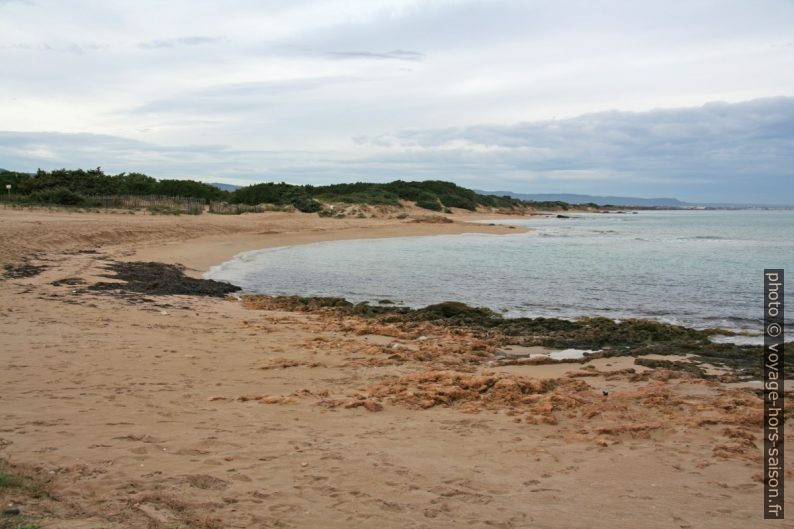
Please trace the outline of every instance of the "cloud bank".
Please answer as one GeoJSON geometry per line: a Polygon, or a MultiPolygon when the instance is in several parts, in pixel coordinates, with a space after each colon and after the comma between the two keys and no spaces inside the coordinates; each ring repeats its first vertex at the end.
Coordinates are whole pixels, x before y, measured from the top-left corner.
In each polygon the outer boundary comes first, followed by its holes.
{"type": "Polygon", "coordinates": [[[453,180],[475,187],[533,192],[572,192],[590,188],[606,194],[665,195],[673,191],[695,201],[726,201],[794,203],[794,98],[779,97],[735,104],[711,103],[700,107],[639,112],[604,112],[565,119],[501,126],[479,126],[401,131],[395,134],[356,138],[361,152],[261,150],[243,150],[220,144],[164,146],[108,135],[50,133],[0,132],[0,159],[13,167],[55,168],[64,166],[103,167],[111,171],[140,170],[164,176],[191,177],[246,183],[262,179],[306,183],[333,181],[382,181],[418,178],[453,180]]]}
{"type": "Polygon", "coordinates": [[[145,171],[154,175],[245,182],[275,179],[299,182],[440,178],[483,189],[600,194],[664,195],[692,201],[792,202],[792,90],[794,86],[793,3],[783,0],[765,0],[763,7],[742,1],[540,2],[521,0],[388,0],[291,0],[164,3],[146,0],[124,5],[75,0],[0,1],[0,59],[5,67],[0,99],[0,167],[23,170],[100,165],[109,170],[145,171]]]}

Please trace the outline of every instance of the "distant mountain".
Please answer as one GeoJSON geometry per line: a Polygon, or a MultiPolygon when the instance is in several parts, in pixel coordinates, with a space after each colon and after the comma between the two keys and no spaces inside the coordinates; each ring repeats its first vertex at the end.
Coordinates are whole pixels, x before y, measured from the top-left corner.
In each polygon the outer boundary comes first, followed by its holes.
{"type": "Polygon", "coordinates": [[[506,191],[478,191],[478,193],[502,196],[509,196],[523,200],[540,202],[547,201],[559,201],[574,204],[578,204],[593,203],[599,205],[632,206],[638,206],[651,207],[655,206],[668,207],[681,207],[690,205],[675,198],[644,198],[612,196],[598,196],[578,194],[566,194],[562,193],[548,194],[525,194],[506,191]]]}
{"type": "Polygon", "coordinates": [[[238,189],[243,186],[231,185],[233,184],[217,183],[210,183],[208,184],[224,191],[232,192],[238,189]]]}
{"type": "Polygon", "coordinates": [[[31,176],[36,173],[28,173],[16,171],[13,171],[2,168],[0,168],[0,173],[13,173],[19,175],[29,175],[31,176]]]}

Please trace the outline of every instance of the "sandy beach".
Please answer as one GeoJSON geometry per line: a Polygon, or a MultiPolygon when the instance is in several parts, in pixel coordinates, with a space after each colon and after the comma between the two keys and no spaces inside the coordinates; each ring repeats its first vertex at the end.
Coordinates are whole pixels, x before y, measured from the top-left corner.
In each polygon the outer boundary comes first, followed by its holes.
{"type": "Polygon", "coordinates": [[[0,213],[0,263],[12,263],[32,255],[100,247],[113,258],[130,258],[183,264],[194,271],[201,271],[227,260],[240,252],[265,248],[333,240],[470,233],[474,232],[498,234],[513,233],[521,230],[504,226],[474,224],[470,222],[494,217],[456,209],[456,214],[446,216],[455,222],[432,222],[442,217],[413,209],[410,217],[402,219],[387,215],[380,215],[367,218],[322,218],[316,215],[296,212],[274,212],[239,215],[183,215],[179,216],[112,213],[79,213],[62,210],[49,211],[45,210],[3,209],[0,213]]]}
{"type": "MultiPolygon", "coordinates": [[[[30,486],[0,488],[0,500],[21,512],[0,518],[0,528],[13,528],[30,519],[44,528],[471,528],[733,528],[794,526],[762,520],[761,399],[748,387],[675,369],[637,365],[631,355],[585,362],[503,365],[490,360],[497,343],[463,330],[427,323],[400,325],[322,310],[299,310],[266,301],[192,296],[119,295],[87,288],[108,273],[104,267],[113,262],[148,261],[183,265],[192,277],[242,251],[329,240],[467,233],[515,234],[509,226],[467,223],[496,215],[457,212],[448,223],[392,218],[339,219],[281,212],[227,216],[170,216],[0,209],[0,263],[41,269],[0,281],[0,335],[2,339],[0,458],[30,486]]],[[[686,356],[663,359],[686,362],[686,356]]]]}

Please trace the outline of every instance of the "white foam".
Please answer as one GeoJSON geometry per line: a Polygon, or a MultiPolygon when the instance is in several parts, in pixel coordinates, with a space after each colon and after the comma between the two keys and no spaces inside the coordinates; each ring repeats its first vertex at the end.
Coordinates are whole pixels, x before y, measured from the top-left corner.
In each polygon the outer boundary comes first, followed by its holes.
{"type": "Polygon", "coordinates": [[[728,343],[738,345],[764,345],[764,337],[761,335],[748,336],[744,335],[729,336],[723,335],[713,335],[708,337],[712,343],[728,343]]]}

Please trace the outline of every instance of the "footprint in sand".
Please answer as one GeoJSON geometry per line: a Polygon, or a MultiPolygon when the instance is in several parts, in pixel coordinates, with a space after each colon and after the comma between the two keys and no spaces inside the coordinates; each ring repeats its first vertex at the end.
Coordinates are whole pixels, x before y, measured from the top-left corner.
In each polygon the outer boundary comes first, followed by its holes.
{"type": "Polygon", "coordinates": [[[288,514],[295,513],[301,510],[300,506],[293,504],[276,504],[269,507],[268,506],[268,510],[276,514],[288,514]]]}
{"type": "Polygon", "coordinates": [[[227,481],[204,474],[199,475],[191,475],[185,476],[184,481],[193,487],[205,490],[222,490],[228,487],[229,483],[227,481]]]}

